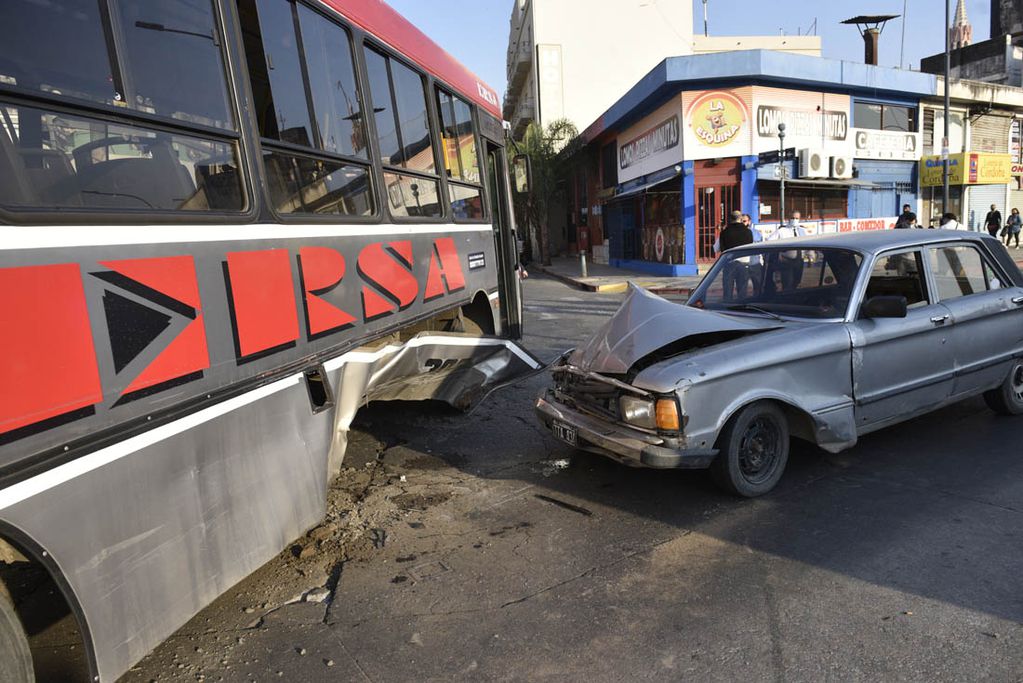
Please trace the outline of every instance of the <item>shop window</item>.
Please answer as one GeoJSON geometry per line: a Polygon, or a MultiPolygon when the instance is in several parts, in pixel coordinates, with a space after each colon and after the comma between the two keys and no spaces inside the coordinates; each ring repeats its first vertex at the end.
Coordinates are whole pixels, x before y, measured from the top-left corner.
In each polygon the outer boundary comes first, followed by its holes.
{"type": "MultiPolygon", "coordinates": [[[[792,184],[786,184],[785,203],[786,218],[796,211],[800,212],[803,220],[837,219],[848,217],[848,187],[826,187],[792,184]]],[[[776,222],[780,220],[780,183],[771,181],[760,181],[758,185],[760,193],[760,204],[764,207],[769,207],[769,211],[761,211],[760,220],[766,222],[776,222]]]]}
{"type": "Polygon", "coordinates": [[[907,106],[856,101],[853,106],[853,124],[856,128],[891,131],[912,132],[917,131],[917,108],[907,106]]]}

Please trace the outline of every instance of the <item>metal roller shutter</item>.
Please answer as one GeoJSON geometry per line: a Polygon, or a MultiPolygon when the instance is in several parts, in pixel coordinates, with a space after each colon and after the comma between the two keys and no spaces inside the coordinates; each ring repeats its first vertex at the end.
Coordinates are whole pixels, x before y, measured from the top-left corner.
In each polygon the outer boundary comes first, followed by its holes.
{"type": "Polygon", "coordinates": [[[1012,118],[987,114],[974,119],[971,125],[970,147],[971,151],[995,153],[1007,153],[1009,149],[1009,139],[1010,127],[1012,118]]]}
{"type": "Polygon", "coordinates": [[[1004,220],[1007,214],[1005,205],[1006,197],[1006,185],[975,185],[968,188],[968,212],[965,221],[972,230],[986,232],[984,225],[984,220],[992,204],[996,205],[1004,220]]]}

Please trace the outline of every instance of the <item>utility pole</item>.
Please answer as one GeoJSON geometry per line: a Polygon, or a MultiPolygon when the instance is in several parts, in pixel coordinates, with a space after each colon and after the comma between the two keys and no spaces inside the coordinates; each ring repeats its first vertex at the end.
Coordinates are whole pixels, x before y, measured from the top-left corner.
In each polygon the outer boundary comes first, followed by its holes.
{"type": "Polygon", "coordinates": [[[899,67],[900,69],[905,68],[904,52],[905,42],[905,33],[906,23],[908,4],[908,0],[904,0],[904,5],[902,17],[902,30],[900,52],[900,62],[899,67]]]}
{"type": "Polygon", "coordinates": [[[779,159],[780,181],[780,223],[779,228],[785,224],[785,178],[787,169],[785,165],[785,150],[784,143],[786,123],[779,123],[778,126],[779,147],[780,151],[779,159]]]}
{"type": "Polygon", "coordinates": [[[703,13],[704,33],[705,37],[708,36],[708,23],[707,4],[708,0],[703,0],[703,13]]]}
{"type": "Polygon", "coordinates": [[[949,212],[949,167],[950,107],[950,8],[951,0],[945,0],[945,53],[944,76],[944,128],[942,146],[943,186],[943,213],[949,212]]]}

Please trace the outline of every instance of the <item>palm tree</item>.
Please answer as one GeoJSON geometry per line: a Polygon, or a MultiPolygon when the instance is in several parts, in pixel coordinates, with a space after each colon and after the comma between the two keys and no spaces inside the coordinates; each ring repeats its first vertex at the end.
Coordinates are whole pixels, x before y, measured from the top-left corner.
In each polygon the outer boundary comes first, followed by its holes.
{"type": "Polygon", "coordinates": [[[551,206],[562,191],[558,182],[564,180],[568,167],[568,161],[579,147],[578,130],[568,119],[558,119],[548,124],[545,128],[534,122],[529,124],[522,138],[516,145],[518,153],[527,155],[530,159],[532,174],[529,192],[517,197],[516,212],[539,247],[539,262],[544,265],[551,265],[549,225],[551,206]]]}

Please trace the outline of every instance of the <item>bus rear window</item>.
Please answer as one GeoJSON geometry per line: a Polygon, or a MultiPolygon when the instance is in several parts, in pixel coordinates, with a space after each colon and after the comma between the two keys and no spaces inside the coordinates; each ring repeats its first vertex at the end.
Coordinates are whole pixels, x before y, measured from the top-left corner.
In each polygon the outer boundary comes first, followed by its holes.
{"type": "Polygon", "coordinates": [[[18,208],[137,210],[240,211],[244,205],[237,152],[234,144],[185,135],[160,132],[134,125],[115,123],[77,115],[71,116],[29,107],[0,104],[0,205],[18,208]]]}

